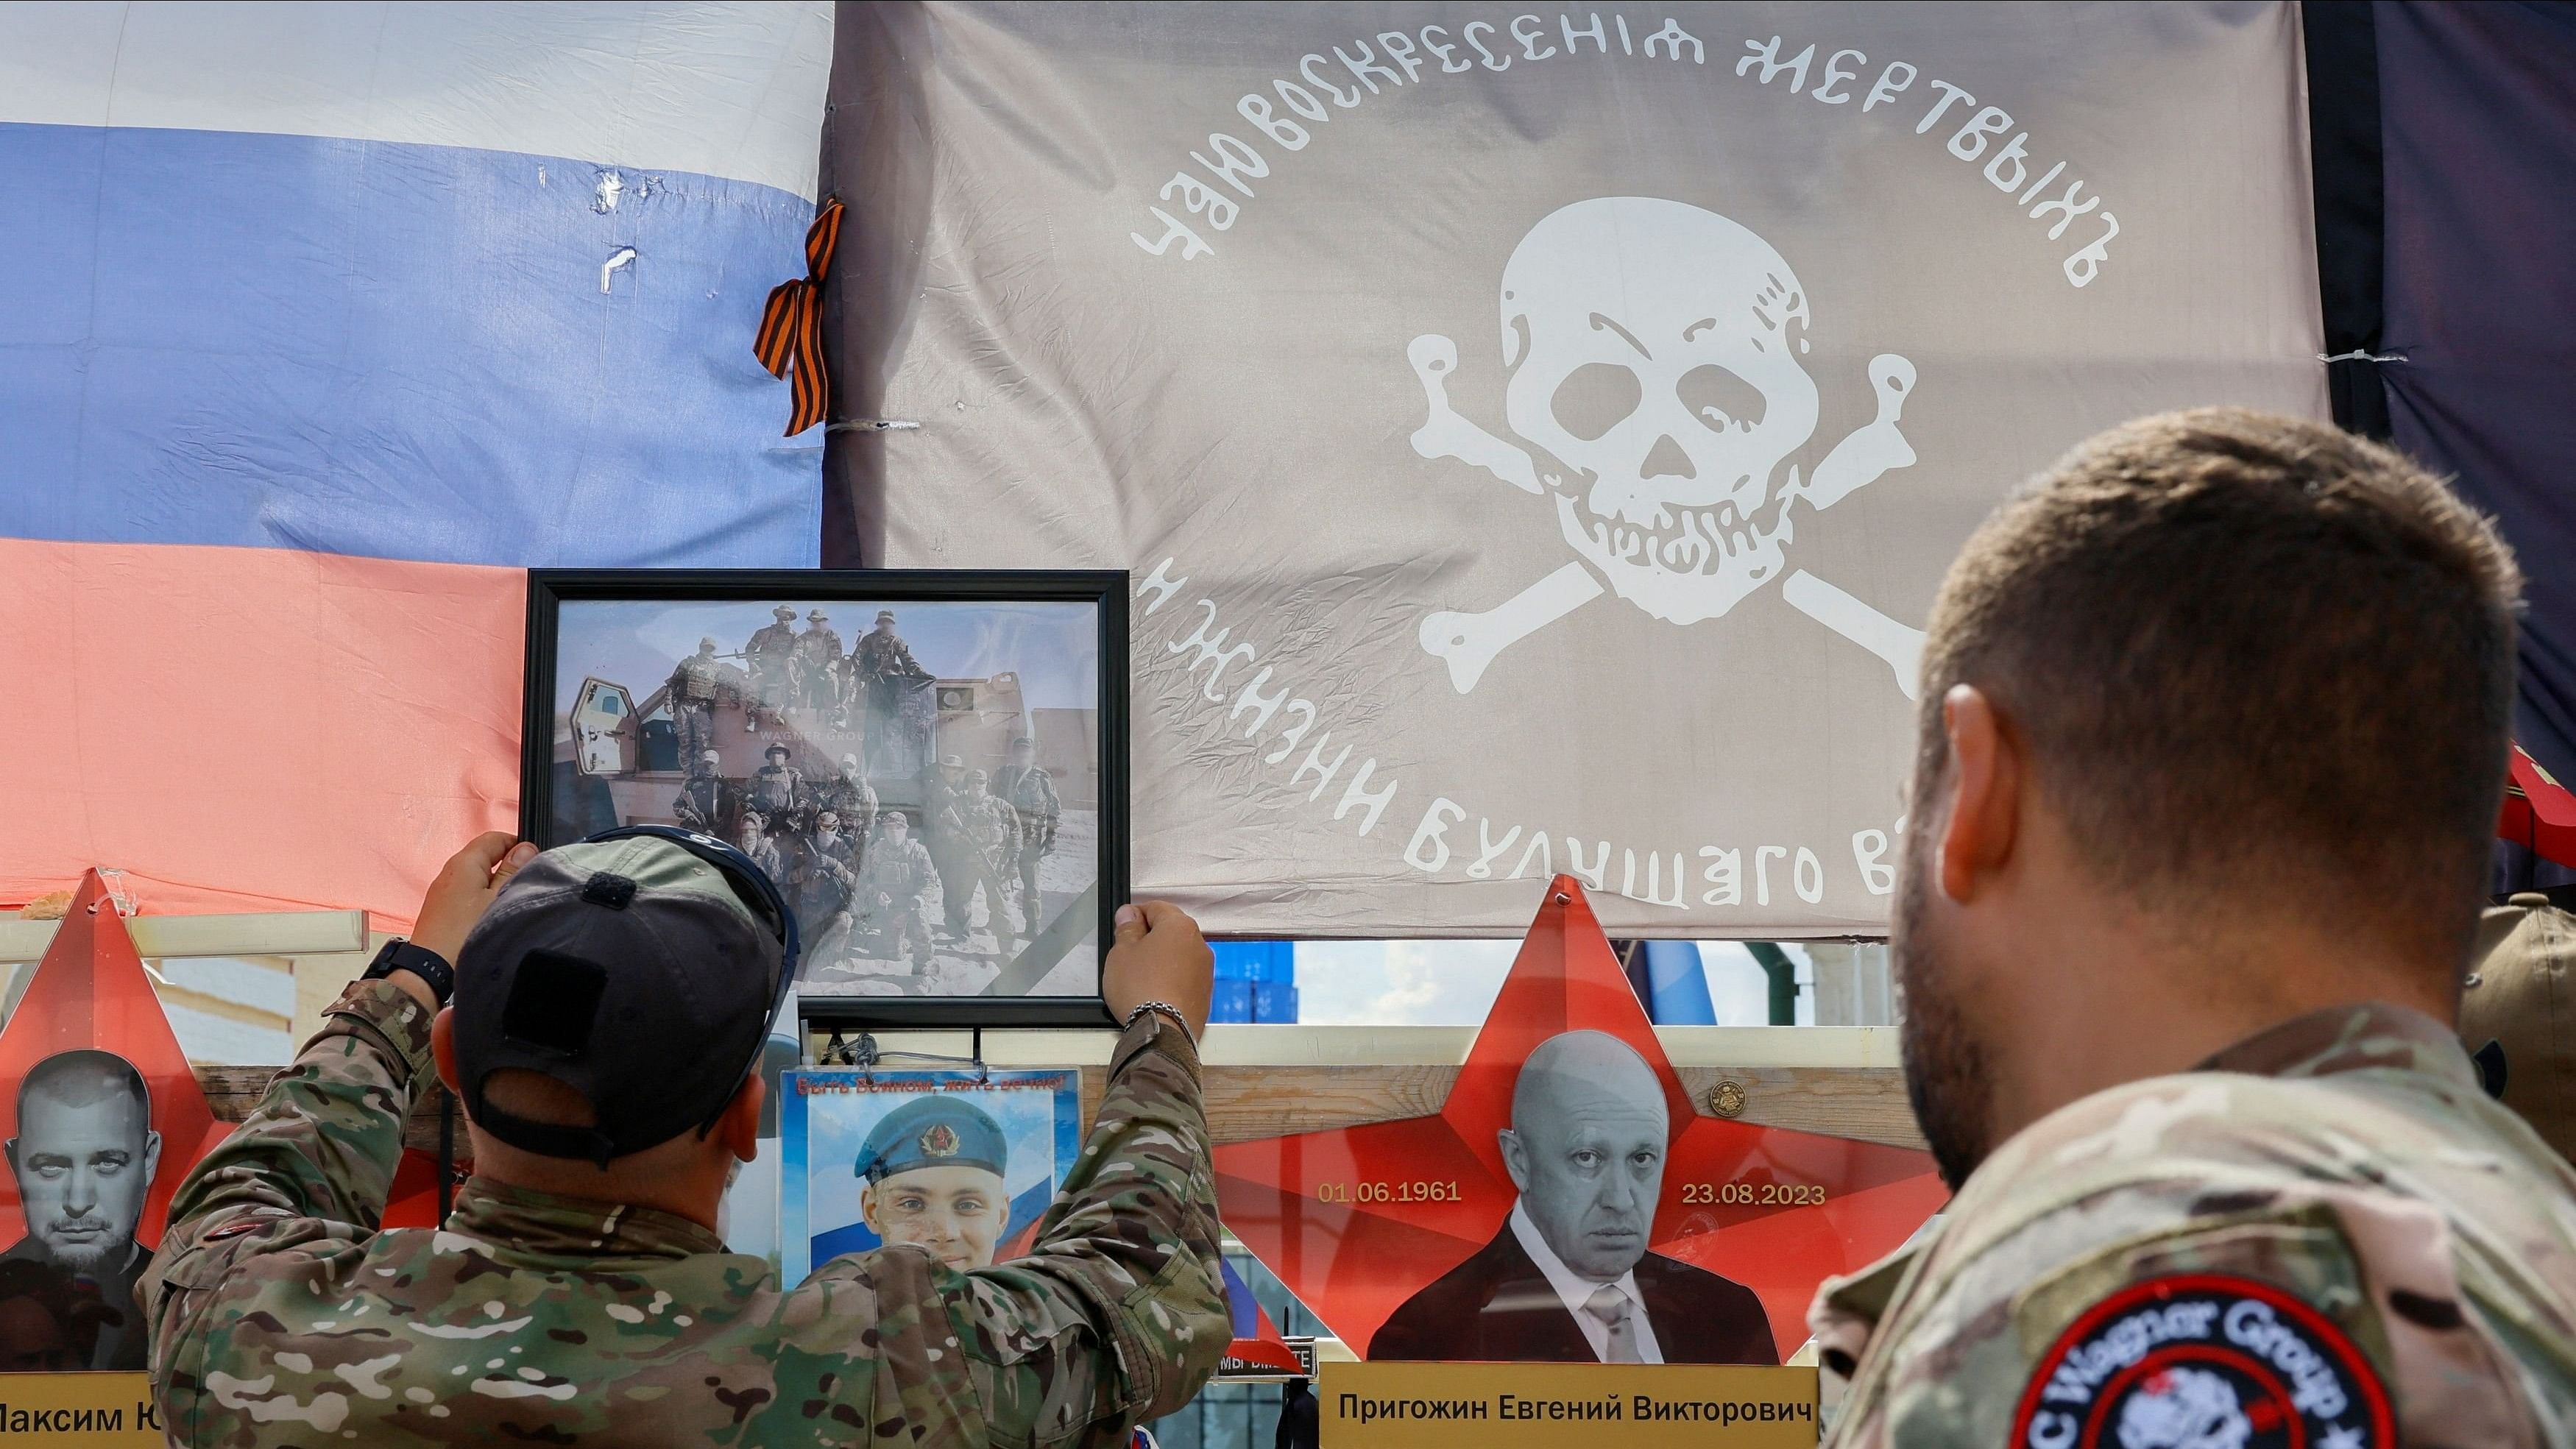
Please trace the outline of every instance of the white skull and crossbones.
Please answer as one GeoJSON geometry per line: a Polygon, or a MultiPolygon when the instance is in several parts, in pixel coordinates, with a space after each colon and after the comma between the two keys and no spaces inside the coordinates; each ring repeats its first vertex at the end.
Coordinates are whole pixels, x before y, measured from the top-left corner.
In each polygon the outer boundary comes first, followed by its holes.
{"type": "MultiPolygon", "coordinates": [[[[1506,418],[1514,434],[1568,470],[1541,475],[1529,452],[1482,431],[1450,408],[1445,386],[1458,358],[1445,336],[1416,337],[1407,352],[1427,397],[1428,417],[1411,441],[1421,456],[1469,461],[1527,492],[1552,495],[1564,537],[1579,558],[1487,614],[1434,613],[1421,627],[1423,647],[1447,661],[1456,689],[1467,693],[1501,649],[1610,589],[1661,620],[1686,625],[1719,616],[1784,571],[1796,502],[1821,509],[1914,457],[1896,424],[1915,371],[1904,358],[1882,354],[1870,366],[1879,416],[1839,443],[1808,483],[1779,469],[1811,439],[1819,416],[1818,390],[1799,358],[1807,350],[1808,299],[1789,264],[1762,238],[1730,219],[1691,205],[1657,198],[1613,197],[1576,202],[1547,215],[1524,236],[1505,265],[1499,293],[1506,418]]],[[[1791,603],[1887,659],[1910,694],[1920,636],[1802,571],[1783,588],[1791,603]]]]}

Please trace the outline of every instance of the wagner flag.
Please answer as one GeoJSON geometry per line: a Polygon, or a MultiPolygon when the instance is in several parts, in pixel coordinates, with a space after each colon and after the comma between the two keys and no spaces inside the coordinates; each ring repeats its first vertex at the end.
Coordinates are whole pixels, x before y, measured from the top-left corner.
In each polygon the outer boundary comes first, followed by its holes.
{"type": "Polygon", "coordinates": [[[1123,566],[1134,570],[1134,882],[1228,932],[1342,935],[1517,931],[1533,883],[1561,870],[1584,879],[1614,934],[1819,936],[1880,931],[1887,920],[1922,626],[1941,572],[1980,517],[2017,482],[2102,426],[2157,409],[2222,402],[2324,416],[2297,17],[2288,5],[1884,6],[942,5],[842,9],[825,184],[853,198],[856,265],[835,326],[841,414],[904,425],[835,440],[831,551],[897,567],[1123,566]]]}

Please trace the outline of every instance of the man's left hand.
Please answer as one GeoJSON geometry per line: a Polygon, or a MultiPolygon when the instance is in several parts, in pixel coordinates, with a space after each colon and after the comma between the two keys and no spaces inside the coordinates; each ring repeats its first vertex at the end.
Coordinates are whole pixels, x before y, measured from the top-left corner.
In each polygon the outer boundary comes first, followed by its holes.
{"type": "MultiPolygon", "coordinates": [[[[453,966],[468,933],[488,908],[503,885],[540,851],[533,843],[515,841],[511,834],[495,831],[477,837],[448,859],[424,896],[411,938],[413,944],[436,953],[453,966]]],[[[408,990],[417,984],[416,996],[427,992],[426,984],[407,980],[408,972],[396,975],[408,990]]]]}

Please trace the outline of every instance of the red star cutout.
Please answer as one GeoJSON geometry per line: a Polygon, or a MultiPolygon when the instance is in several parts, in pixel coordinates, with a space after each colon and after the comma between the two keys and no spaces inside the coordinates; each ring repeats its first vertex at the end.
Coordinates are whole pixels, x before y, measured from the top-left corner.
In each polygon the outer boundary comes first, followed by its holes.
{"type": "Polygon", "coordinates": [[[1469,1257],[1501,1231],[1516,1195],[1498,1146],[1520,1065],[1543,1040],[1570,1030],[1596,1030],[1618,1037],[1643,1056],[1663,1086],[1672,1125],[1650,1250],[1735,1280],[1758,1293],[1784,1355],[1805,1341],[1804,1314],[1820,1279],[1859,1268],[1895,1249],[1947,1199],[1930,1158],[1922,1152],[1701,1116],[1679,1082],[1577,881],[1558,875],[1439,1115],[1220,1146],[1214,1157],[1221,1213],[1226,1225],[1353,1349],[1363,1351],[1380,1326],[1408,1297],[1469,1257]],[[1822,1205],[1764,1204],[1764,1187],[1802,1195],[1822,1188],[1822,1205]]]}
{"type": "MultiPolygon", "coordinates": [[[[0,1032],[0,1126],[14,1135],[18,1087],[28,1070],[55,1053],[82,1048],[102,1049],[127,1059],[142,1076],[151,1100],[151,1127],[162,1135],[162,1150],[135,1236],[148,1247],[159,1243],[171,1197],[189,1168],[232,1129],[217,1121],[149,983],[141,961],[98,873],[86,875],[17,1009],[0,1032]]],[[[0,1245],[15,1241],[26,1230],[14,1176],[0,1173],[0,1245]]]]}

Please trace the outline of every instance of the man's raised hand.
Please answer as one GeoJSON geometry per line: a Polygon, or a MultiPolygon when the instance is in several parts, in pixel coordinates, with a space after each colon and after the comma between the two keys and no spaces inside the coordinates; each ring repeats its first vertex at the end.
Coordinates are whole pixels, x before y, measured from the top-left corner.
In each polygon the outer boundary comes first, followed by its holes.
{"type": "Polygon", "coordinates": [[[533,843],[519,842],[510,833],[494,831],[479,835],[448,859],[426,892],[410,938],[415,945],[434,952],[453,965],[466,936],[513,874],[540,852],[533,843]]]}
{"type": "Polygon", "coordinates": [[[1153,1000],[1180,1010],[1193,1039],[1204,1034],[1212,988],[1213,954],[1194,920],[1179,908],[1159,901],[1121,906],[1114,919],[1114,943],[1102,966],[1101,995],[1115,1017],[1123,1021],[1137,1006],[1153,1000]]]}

